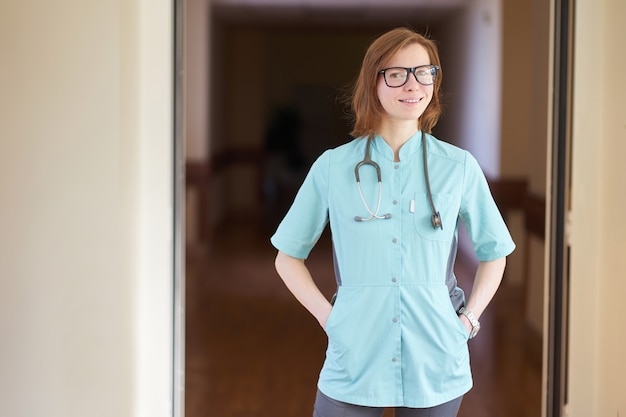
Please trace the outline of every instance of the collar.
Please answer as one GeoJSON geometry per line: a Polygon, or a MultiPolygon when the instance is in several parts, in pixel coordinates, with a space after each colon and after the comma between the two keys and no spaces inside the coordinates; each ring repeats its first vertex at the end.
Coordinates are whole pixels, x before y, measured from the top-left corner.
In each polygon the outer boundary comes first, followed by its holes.
{"type": "MultiPolygon", "coordinates": [[[[399,151],[399,159],[402,161],[410,158],[414,155],[422,150],[421,130],[418,130],[415,134],[408,139],[401,147],[399,151]]],[[[386,159],[393,161],[394,157],[393,150],[381,136],[377,134],[373,139],[371,147],[377,153],[386,159]]]]}

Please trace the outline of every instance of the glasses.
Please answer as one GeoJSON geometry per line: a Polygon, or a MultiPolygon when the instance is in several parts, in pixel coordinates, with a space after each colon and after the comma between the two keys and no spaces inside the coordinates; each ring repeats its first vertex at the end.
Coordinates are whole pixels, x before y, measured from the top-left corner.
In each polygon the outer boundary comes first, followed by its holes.
{"type": "Polygon", "coordinates": [[[418,83],[425,85],[432,85],[435,81],[440,67],[435,65],[423,65],[411,68],[401,67],[394,67],[383,69],[379,73],[383,75],[385,82],[388,87],[395,88],[400,87],[406,84],[409,78],[409,74],[412,73],[415,77],[418,83]]]}

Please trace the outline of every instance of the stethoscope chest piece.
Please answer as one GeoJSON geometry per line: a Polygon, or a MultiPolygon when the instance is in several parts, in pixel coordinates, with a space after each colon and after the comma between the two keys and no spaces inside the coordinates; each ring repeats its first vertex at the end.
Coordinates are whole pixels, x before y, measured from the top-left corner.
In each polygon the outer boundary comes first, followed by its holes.
{"type": "Polygon", "coordinates": [[[442,222],[441,217],[439,212],[437,211],[436,213],[432,214],[431,219],[432,225],[434,229],[435,229],[439,228],[443,230],[442,222]]]}

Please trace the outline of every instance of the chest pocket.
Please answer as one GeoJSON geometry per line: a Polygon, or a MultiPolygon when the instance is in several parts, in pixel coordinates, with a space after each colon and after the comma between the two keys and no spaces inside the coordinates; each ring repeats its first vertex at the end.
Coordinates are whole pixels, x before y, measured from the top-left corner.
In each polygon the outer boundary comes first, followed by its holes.
{"type": "Polygon", "coordinates": [[[440,213],[443,229],[439,228],[433,228],[432,221],[432,210],[427,193],[416,193],[414,197],[414,202],[413,223],[418,234],[425,239],[435,241],[447,241],[451,238],[456,228],[459,208],[454,194],[433,194],[433,200],[436,210],[440,213]]]}

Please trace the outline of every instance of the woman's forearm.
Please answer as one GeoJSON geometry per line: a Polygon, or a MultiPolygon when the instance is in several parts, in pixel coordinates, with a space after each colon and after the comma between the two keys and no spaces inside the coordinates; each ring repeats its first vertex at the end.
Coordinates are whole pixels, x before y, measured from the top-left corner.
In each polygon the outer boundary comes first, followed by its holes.
{"type": "Polygon", "coordinates": [[[324,328],[332,307],[330,303],[316,285],[303,259],[295,258],[279,251],[276,257],[275,266],[278,273],[287,287],[295,297],[317,320],[322,328],[324,328]]]}
{"type": "MultiPolygon", "coordinates": [[[[474,282],[471,293],[466,304],[466,308],[473,313],[478,320],[494,296],[502,280],[507,258],[503,257],[492,261],[480,262],[475,275],[474,282]]],[[[465,316],[461,315],[460,318],[466,327],[471,331],[471,325],[469,321],[465,316]]]]}

